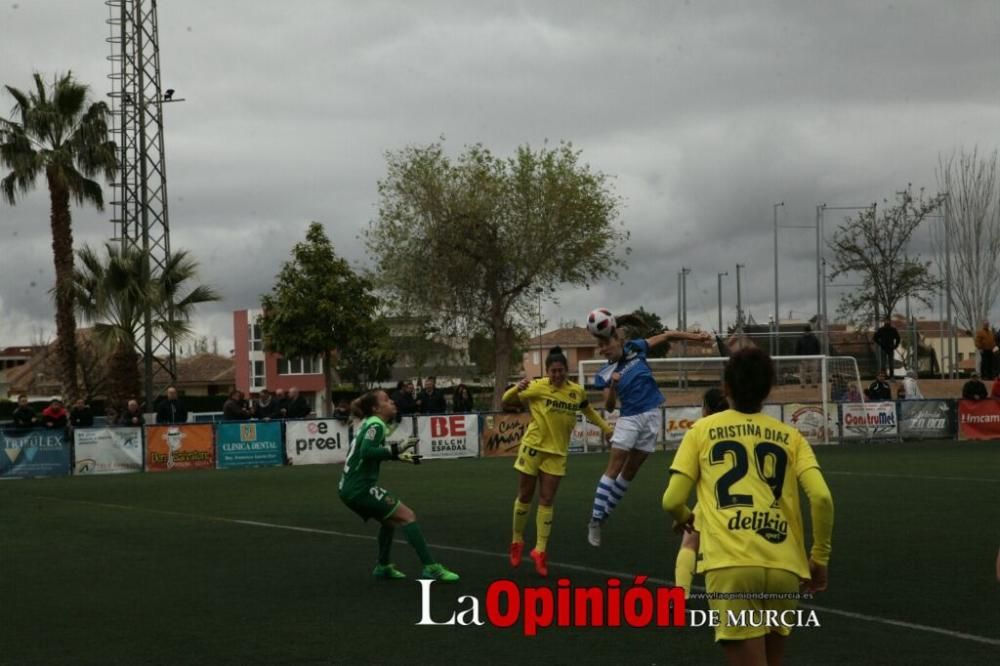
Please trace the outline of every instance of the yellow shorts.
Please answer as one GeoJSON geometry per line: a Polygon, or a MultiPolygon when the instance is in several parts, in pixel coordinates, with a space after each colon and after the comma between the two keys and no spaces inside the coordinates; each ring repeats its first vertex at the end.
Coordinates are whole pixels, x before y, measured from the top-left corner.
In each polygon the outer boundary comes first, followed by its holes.
{"type": "Polygon", "coordinates": [[[567,456],[552,453],[532,448],[522,444],[519,449],[517,459],[514,465],[515,469],[531,476],[537,476],[540,471],[553,476],[565,476],[566,472],[567,456]]]}
{"type": "Polygon", "coordinates": [[[710,609],[718,612],[719,624],[715,629],[715,640],[746,640],[761,637],[772,632],[785,636],[790,634],[791,628],[778,622],[770,626],[762,625],[766,611],[788,611],[797,609],[800,580],[797,574],[786,570],[761,567],[730,567],[706,571],[705,577],[710,609]],[[765,599],[740,597],[742,595],[758,595],[762,594],[781,595],[765,599]],[[713,594],[734,595],[734,598],[711,598],[713,594]],[[730,624],[730,613],[736,616],[737,623],[730,624]]]}

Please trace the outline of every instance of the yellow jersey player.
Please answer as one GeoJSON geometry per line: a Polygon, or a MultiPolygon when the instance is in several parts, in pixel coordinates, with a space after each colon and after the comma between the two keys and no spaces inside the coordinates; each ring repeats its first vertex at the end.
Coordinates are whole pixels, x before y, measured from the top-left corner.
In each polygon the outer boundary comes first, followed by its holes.
{"type": "Polygon", "coordinates": [[[736,352],[726,364],[724,375],[725,391],[733,408],[698,420],[684,438],[671,466],[672,475],[662,503],[679,526],[693,527],[693,515],[685,503],[693,487],[697,490],[700,543],[710,607],[719,614],[714,638],[724,646],[728,663],[755,666],[781,664],[788,627],[779,622],[761,626],[731,620],[742,617],[767,618],[766,611],[795,610],[800,587],[808,591],[826,590],[833,518],[833,501],[810,444],[796,429],[760,412],[776,376],[770,357],[760,349],[746,349],[736,352]],[[812,549],[807,559],[798,489],[804,489],[810,504],[812,524],[812,549]]]}
{"type": "MultiPolygon", "coordinates": [[[[700,543],[698,531],[693,529],[683,532],[681,544],[676,558],[675,569],[675,584],[685,590],[685,596],[689,595],[694,574],[696,573],[696,561],[700,543]]],[[[707,390],[703,396],[702,413],[703,417],[729,409],[729,404],[722,390],[718,388],[712,388],[707,390]]]]}
{"type": "Polygon", "coordinates": [[[537,542],[530,554],[539,575],[547,576],[547,544],[550,534],[553,515],[553,503],[561,478],[565,475],[569,443],[578,412],[582,412],[589,421],[599,427],[607,438],[613,431],[588,402],[584,388],[567,379],[568,362],[560,347],[554,347],[545,358],[546,378],[534,381],[523,379],[504,394],[503,401],[507,406],[525,405],[530,409],[532,420],[523,436],[514,467],[520,472],[518,494],[514,504],[512,542],[509,549],[511,566],[518,567],[521,561],[524,541],[523,535],[536,488],[538,487],[538,505],[536,519],[537,542]]]}

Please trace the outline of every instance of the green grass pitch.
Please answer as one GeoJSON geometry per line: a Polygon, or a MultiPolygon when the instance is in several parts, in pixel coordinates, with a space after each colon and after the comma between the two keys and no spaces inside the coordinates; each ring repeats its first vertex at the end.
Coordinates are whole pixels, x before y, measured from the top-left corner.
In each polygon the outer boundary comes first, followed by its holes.
{"type": "MultiPolygon", "coordinates": [[[[543,628],[536,637],[523,637],[520,627],[419,627],[420,593],[417,582],[372,580],[376,525],[363,523],[336,499],[339,465],[226,471],[29,480],[0,483],[0,664],[202,663],[476,664],[722,664],[723,656],[707,628],[543,628]]],[[[927,442],[816,447],[837,506],[829,590],[814,600],[822,627],[796,629],[788,643],[788,664],[1000,664],[1000,588],[993,569],[1000,540],[1000,443],[927,442]]],[[[473,595],[484,601],[489,582],[507,576],[524,585],[538,584],[528,561],[513,573],[505,559],[516,478],[509,458],[429,462],[417,468],[385,463],[381,482],[414,508],[437,558],[463,576],[459,585],[433,587],[434,619],[450,616],[459,595],[473,595]]],[[[598,454],[573,456],[557,499],[550,551],[550,584],[564,574],[576,585],[599,585],[613,571],[671,580],[678,541],[659,505],[672,453],[658,453],[649,460],[605,529],[605,546],[591,549],[585,539],[592,491],[607,458],[598,454]]],[[[409,545],[394,545],[394,562],[412,577],[420,569],[409,545]]]]}

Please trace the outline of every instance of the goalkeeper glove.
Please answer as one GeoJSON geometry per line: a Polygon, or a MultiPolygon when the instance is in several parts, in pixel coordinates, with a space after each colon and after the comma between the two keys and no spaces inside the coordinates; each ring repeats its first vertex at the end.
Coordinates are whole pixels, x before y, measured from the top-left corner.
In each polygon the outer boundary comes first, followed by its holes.
{"type": "Polygon", "coordinates": [[[401,453],[397,459],[400,461],[409,463],[415,465],[419,465],[422,459],[422,456],[411,451],[408,451],[401,453]]]}
{"type": "Polygon", "coordinates": [[[393,459],[400,459],[402,455],[413,450],[419,442],[419,438],[411,435],[404,443],[394,442],[390,443],[393,459]]]}

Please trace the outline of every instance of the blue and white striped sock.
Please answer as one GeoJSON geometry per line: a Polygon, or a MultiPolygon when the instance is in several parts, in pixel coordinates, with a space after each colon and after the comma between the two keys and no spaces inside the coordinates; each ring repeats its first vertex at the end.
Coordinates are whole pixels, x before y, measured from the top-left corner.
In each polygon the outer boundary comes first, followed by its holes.
{"type": "Polygon", "coordinates": [[[610,515],[624,496],[631,482],[626,480],[620,475],[612,482],[612,486],[608,493],[607,506],[605,513],[606,517],[610,515]]]}
{"type": "Polygon", "coordinates": [[[606,517],[608,510],[608,503],[614,484],[614,480],[603,474],[596,488],[592,512],[592,519],[595,521],[602,521],[606,517]]]}

